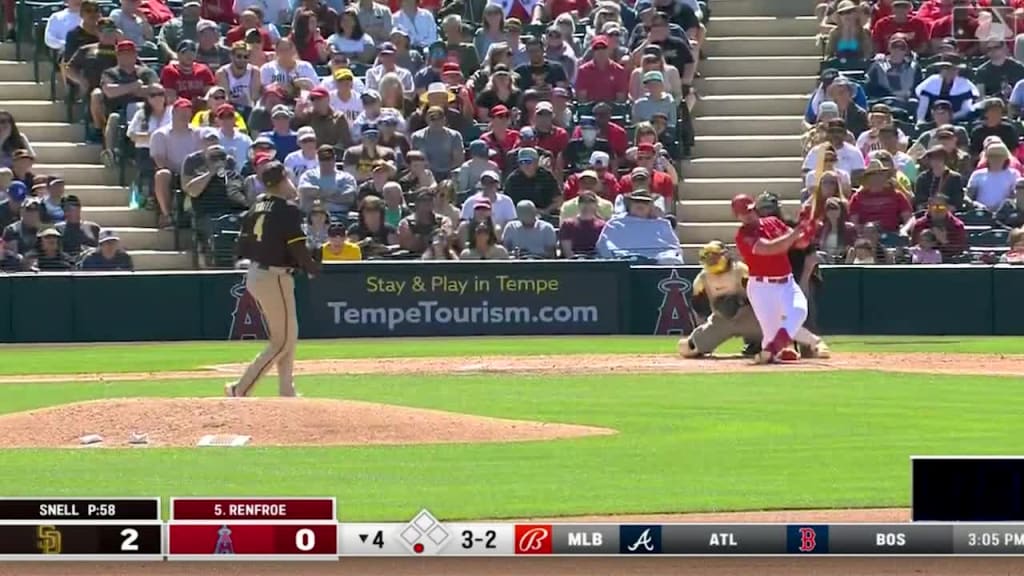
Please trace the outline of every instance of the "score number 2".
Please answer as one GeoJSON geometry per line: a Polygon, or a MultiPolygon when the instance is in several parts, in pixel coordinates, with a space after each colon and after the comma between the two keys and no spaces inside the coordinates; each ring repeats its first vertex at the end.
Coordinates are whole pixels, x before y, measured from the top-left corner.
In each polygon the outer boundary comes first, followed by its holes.
{"type": "Polygon", "coordinates": [[[136,552],[140,549],[136,542],[139,536],[138,530],[131,528],[126,528],[120,532],[120,536],[123,538],[121,546],[121,552],[136,552]]]}
{"type": "Polygon", "coordinates": [[[483,537],[474,537],[473,531],[469,530],[465,530],[461,533],[463,538],[462,545],[463,549],[471,549],[474,545],[474,543],[483,543],[486,549],[495,549],[496,547],[494,542],[496,538],[496,532],[493,530],[486,530],[483,537]]]}

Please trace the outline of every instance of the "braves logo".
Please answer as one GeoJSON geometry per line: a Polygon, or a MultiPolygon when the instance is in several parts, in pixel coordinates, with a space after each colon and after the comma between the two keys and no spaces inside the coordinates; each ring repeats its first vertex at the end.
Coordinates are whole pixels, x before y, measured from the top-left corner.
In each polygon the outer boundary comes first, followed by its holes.
{"type": "Polygon", "coordinates": [[[231,315],[232,319],[229,334],[229,340],[267,339],[267,334],[262,313],[254,297],[247,291],[244,278],[239,282],[231,287],[230,293],[235,299],[235,305],[231,315]]]}
{"type": "Polygon", "coordinates": [[[552,530],[551,526],[532,526],[516,525],[515,529],[516,543],[515,554],[551,554],[553,549],[552,530]]]}
{"type": "Polygon", "coordinates": [[[664,295],[659,312],[654,334],[659,335],[666,335],[670,334],[683,335],[689,334],[696,325],[695,319],[690,304],[689,295],[692,291],[692,285],[690,281],[681,277],[676,269],[672,269],[670,275],[658,283],[658,288],[664,295]]]}
{"type": "Polygon", "coordinates": [[[810,552],[814,551],[817,545],[816,540],[816,533],[815,529],[807,527],[799,528],[800,541],[799,552],[810,552]]]}

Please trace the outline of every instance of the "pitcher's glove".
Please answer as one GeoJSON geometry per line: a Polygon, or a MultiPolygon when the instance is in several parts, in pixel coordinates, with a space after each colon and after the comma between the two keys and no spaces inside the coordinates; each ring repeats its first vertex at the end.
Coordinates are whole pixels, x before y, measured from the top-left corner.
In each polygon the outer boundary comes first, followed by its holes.
{"type": "Polygon", "coordinates": [[[744,304],[743,298],[738,294],[729,294],[720,297],[713,302],[713,310],[724,318],[731,319],[735,317],[744,304]]]}

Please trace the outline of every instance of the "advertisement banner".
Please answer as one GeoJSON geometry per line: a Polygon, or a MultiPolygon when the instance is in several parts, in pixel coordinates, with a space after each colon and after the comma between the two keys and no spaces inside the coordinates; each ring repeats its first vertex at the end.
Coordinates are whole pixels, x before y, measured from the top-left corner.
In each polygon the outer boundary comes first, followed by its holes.
{"type": "Polygon", "coordinates": [[[631,289],[633,297],[632,323],[629,331],[634,334],[673,335],[688,335],[698,323],[691,306],[692,282],[701,269],[699,266],[666,267],[656,266],[638,266],[631,270],[631,289]]]}
{"type": "Polygon", "coordinates": [[[341,264],[328,267],[323,276],[309,283],[306,313],[300,322],[316,322],[318,337],[504,335],[557,334],[611,334],[621,330],[620,311],[629,272],[628,263],[606,262],[475,262],[471,265],[425,262],[417,265],[406,263],[341,264]]]}

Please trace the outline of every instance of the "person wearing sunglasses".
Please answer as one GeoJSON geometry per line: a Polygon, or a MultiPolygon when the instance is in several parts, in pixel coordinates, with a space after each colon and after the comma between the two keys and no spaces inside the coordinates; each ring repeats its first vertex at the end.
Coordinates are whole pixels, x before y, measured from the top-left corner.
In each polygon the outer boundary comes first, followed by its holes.
{"type": "Polygon", "coordinates": [[[964,223],[952,211],[948,198],[942,194],[936,194],[929,199],[925,214],[915,219],[911,228],[911,244],[919,244],[923,232],[928,229],[934,234],[936,247],[942,255],[943,263],[949,263],[954,261],[968,249],[967,236],[964,223]]]}
{"type": "Polygon", "coordinates": [[[226,90],[229,104],[233,105],[243,116],[248,116],[255,102],[259,100],[261,88],[258,68],[250,63],[250,55],[248,46],[243,40],[231,44],[230,55],[230,62],[219,68],[215,75],[217,86],[226,90]]]}

